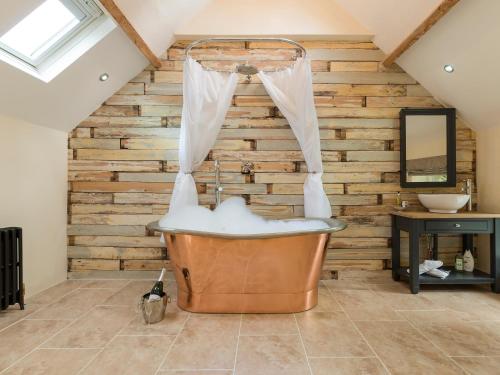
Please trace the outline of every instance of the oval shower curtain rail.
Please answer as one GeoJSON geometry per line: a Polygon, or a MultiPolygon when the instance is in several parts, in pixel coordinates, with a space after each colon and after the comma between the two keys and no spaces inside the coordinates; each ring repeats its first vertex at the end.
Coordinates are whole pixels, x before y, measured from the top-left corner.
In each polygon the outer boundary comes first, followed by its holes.
{"type": "Polygon", "coordinates": [[[299,43],[290,39],[284,38],[209,38],[197,40],[191,43],[186,47],[185,56],[188,57],[191,49],[197,45],[212,42],[233,42],[237,41],[254,42],[262,42],[271,41],[287,43],[292,45],[299,49],[301,53],[301,57],[306,57],[307,53],[304,47],[299,43]]]}

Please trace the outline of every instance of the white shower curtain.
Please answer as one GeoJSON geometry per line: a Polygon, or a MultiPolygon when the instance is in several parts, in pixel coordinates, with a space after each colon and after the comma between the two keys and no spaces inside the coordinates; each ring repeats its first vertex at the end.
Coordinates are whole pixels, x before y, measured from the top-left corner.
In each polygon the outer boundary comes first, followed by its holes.
{"type": "Polygon", "coordinates": [[[308,58],[299,58],[291,68],[274,72],[259,72],[258,75],[271,98],[288,121],[296,137],[304,155],[308,171],[304,186],[304,208],[306,217],[330,217],[332,213],[329,201],[323,189],[322,180],[322,165],[319,130],[314,101],[310,62],[308,58]]]}
{"type": "Polygon", "coordinates": [[[183,105],[179,146],[179,159],[180,171],[176,177],[175,184],[170,203],[169,213],[181,207],[188,205],[198,205],[198,197],[195,182],[191,173],[197,169],[206,157],[209,151],[213,147],[230,105],[237,84],[238,78],[236,73],[223,73],[205,70],[198,62],[188,57],[184,63],[183,80],[183,105]]]}
{"type": "MultiPolygon", "coordinates": [[[[198,197],[194,180],[191,174],[203,161],[214,144],[230,105],[238,80],[236,73],[223,73],[205,70],[198,62],[188,57],[184,63],[183,104],[179,149],[179,158],[180,170],[176,178],[170,204],[169,214],[183,206],[198,205],[198,197]]],[[[308,173],[304,185],[304,208],[306,217],[331,217],[331,207],[322,185],[322,164],[320,146],[319,130],[314,103],[310,63],[308,59],[299,58],[291,68],[275,72],[258,72],[259,76],[270,96],[288,121],[302,149],[308,169],[308,173]]]]}

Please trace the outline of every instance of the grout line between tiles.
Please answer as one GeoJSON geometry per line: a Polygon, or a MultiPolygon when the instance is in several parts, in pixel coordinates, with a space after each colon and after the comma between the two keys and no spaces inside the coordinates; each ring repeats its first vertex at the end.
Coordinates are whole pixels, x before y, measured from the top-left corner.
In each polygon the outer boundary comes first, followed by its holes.
{"type": "MultiPolygon", "coordinates": [[[[132,317],[128,323],[124,324],[124,326],[101,348],[97,349],[101,349],[88,361],[86,365],[81,368],[78,372],[77,375],[81,373],[90,366],[90,365],[114,340],[118,337],[120,332],[127,326],[136,318],[132,317]]],[[[94,309],[98,307],[98,305],[97,305],[93,307],[95,308],[94,309]]],[[[129,284],[128,282],[125,286],[129,284]]]]}
{"type": "Polygon", "coordinates": [[[78,371],[76,375],[78,375],[80,374],[90,366],[95,360],[111,343],[117,336],[118,335],[115,335],[101,348],[97,352],[82,368],[78,371]]]}
{"type": "Polygon", "coordinates": [[[479,358],[496,357],[500,358],[500,355],[468,355],[462,356],[458,355],[455,355],[451,356],[448,357],[452,358],[479,358]]]}
{"type": "Polygon", "coordinates": [[[38,349],[44,349],[40,347],[49,341],[65,329],[84,316],[90,313],[95,307],[93,307],[79,317],[70,322],[68,319],[68,324],[64,325],[61,329],[57,330],[57,331],[26,354],[17,360],[12,363],[6,368],[0,372],[0,374],[4,373],[9,369],[26,358],[38,349]]]}
{"type": "Polygon", "coordinates": [[[162,367],[166,360],[168,356],[168,355],[172,349],[178,338],[181,334],[186,325],[187,321],[190,319],[191,315],[191,313],[189,313],[178,332],[168,349],[162,360],[159,365],[156,371],[155,370],[155,375],[159,374],[160,370],[161,372],[162,367]]]}
{"type": "Polygon", "coordinates": [[[233,371],[232,369],[232,374],[235,375],[236,373],[237,355],[238,355],[239,345],[241,333],[242,324],[243,318],[243,314],[240,314],[240,321],[239,325],[238,332],[237,340],[235,353],[233,371]]]}
{"type": "Polygon", "coordinates": [[[265,333],[261,334],[243,334],[239,336],[246,337],[258,337],[275,336],[297,336],[300,334],[296,333],[270,333],[266,334],[265,333]]]}
{"type": "MultiPolygon", "coordinates": [[[[42,305],[40,308],[28,314],[20,319],[15,321],[7,326],[1,329],[0,328],[0,333],[12,326],[24,320],[77,320],[75,319],[38,319],[28,318],[32,315],[37,312],[38,312],[59,301],[63,298],[72,293],[76,290],[80,288],[81,287],[78,287],[64,294],[59,298],[57,300],[52,302],[48,304],[39,304],[37,305],[42,305]]],[[[30,306],[28,305],[32,303],[27,301],[26,306],[30,306]]]]}
{"type": "MultiPolygon", "coordinates": [[[[99,306],[94,304],[94,306],[73,320],[69,320],[69,323],[55,333],[40,344],[27,354],[18,360],[13,363],[7,368],[0,373],[1,374],[9,368],[25,358],[38,349],[45,349],[40,347],[49,341],[57,335],[80,319],[81,319],[91,314],[89,313],[99,306]]],[[[103,348],[92,348],[95,349],[101,349],[96,354],[83,368],[79,370],[77,374],[80,374],[83,369],[87,368],[92,361],[103,351],[116,336],[115,334],[110,340],[103,348]]],[[[47,307],[59,301],[66,296],[78,290],[85,289],[80,286],[64,295],[56,301],[44,307],[47,307]]],[[[130,281],[121,288],[117,289],[117,293],[128,285],[130,281]]],[[[71,349],[69,348],[52,348],[55,349],[71,349]]],[[[65,319],[58,319],[61,320],[67,320],[65,319]]],[[[24,320],[29,320],[28,318],[24,320]]],[[[30,320],[35,320],[34,318],[30,320]]]]}
{"type": "Polygon", "coordinates": [[[347,313],[341,303],[337,300],[332,292],[328,287],[329,286],[325,285],[330,295],[337,303],[340,307],[343,313],[344,313],[355,329],[365,342],[375,356],[379,361],[384,368],[387,373],[387,374],[391,374],[387,366],[382,360],[371,345],[355,323],[347,313]]]}
{"type": "Polygon", "coordinates": [[[302,336],[295,313],[293,315],[296,326],[298,333],[300,342],[303,349],[309,371],[310,374],[313,375],[313,374],[309,359],[302,336]]]}
{"type": "Polygon", "coordinates": [[[428,341],[445,357],[450,359],[450,361],[467,374],[473,375],[468,371],[464,368],[450,356],[448,355],[437,345],[427,336],[426,336],[424,332],[415,325],[411,320],[407,319],[406,320],[410,325],[412,327],[424,338],[428,341]]]}
{"type": "Polygon", "coordinates": [[[376,355],[371,355],[373,356],[309,356],[310,359],[327,359],[331,358],[338,359],[358,359],[377,358],[376,355]]]}

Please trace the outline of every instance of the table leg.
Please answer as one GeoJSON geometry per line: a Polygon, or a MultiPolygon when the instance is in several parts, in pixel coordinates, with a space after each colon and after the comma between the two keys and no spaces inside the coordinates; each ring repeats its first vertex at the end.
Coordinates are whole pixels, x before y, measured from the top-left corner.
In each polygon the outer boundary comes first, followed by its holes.
{"type": "Polygon", "coordinates": [[[473,234],[464,234],[462,235],[463,241],[463,254],[467,250],[473,251],[473,234]]]}
{"type": "Polygon", "coordinates": [[[399,269],[400,271],[400,232],[399,228],[397,224],[397,218],[394,214],[392,217],[392,240],[391,238],[392,246],[392,277],[394,281],[400,281],[399,269]]]}
{"type": "Polygon", "coordinates": [[[409,277],[410,289],[412,294],[417,294],[419,291],[419,243],[420,233],[416,222],[412,221],[410,225],[409,238],[409,257],[410,273],[409,277]]]}
{"type": "Polygon", "coordinates": [[[438,234],[436,233],[432,235],[433,239],[433,260],[438,260],[438,234]]]}
{"type": "Polygon", "coordinates": [[[492,285],[492,291],[496,293],[500,293],[500,219],[494,219],[494,230],[490,237],[490,262],[491,276],[495,279],[492,285]]]}

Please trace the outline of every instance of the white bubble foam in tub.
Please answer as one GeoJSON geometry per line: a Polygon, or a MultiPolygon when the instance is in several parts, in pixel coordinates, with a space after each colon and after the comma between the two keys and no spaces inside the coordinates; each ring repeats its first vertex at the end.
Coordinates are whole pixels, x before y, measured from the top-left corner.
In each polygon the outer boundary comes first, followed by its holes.
{"type": "Polygon", "coordinates": [[[321,220],[288,221],[282,220],[267,220],[251,212],[245,203],[244,199],[240,197],[231,197],[223,202],[213,211],[207,208],[200,206],[190,206],[169,214],[162,218],[159,223],[161,227],[166,228],[200,231],[216,233],[243,234],[281,233],[285,232],[302,231],[324,229],[328,227],[327,223],[321,220]]]}

